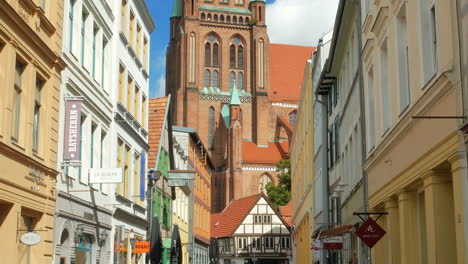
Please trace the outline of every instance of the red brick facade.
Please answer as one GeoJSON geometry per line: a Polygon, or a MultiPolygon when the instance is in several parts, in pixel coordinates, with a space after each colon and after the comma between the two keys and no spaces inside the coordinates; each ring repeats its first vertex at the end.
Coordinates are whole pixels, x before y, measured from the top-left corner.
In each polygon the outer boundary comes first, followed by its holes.
{"type": "MultiPolygon", "coordinates": [[[[272,106],[270,95],[270,45],[265,22],[265,1],[237,0],[176,0],[176,11],[171,19],[171,39],[167,53],[166,94],[173,95],[172,108],[174,125],[194,128],[206,146],[209,146],[215,169],[212,175],[212,207],[214,212],[218,212],[225,208],[230,201],[258,193],[258,182],[264,172],[256,170],[247,172],[242,169],[247,163],[243,158],[242,141],[253,141],[258,148],[269,147],[269,143],[288,140],[287,132],[278,126],[278,114],[288,119],[288,114],[295,109],[272,106]],[[233,73],[240,92],[241,106],[230,106],[230,127],[227,127],[221,112],[224,104],[228,105],[232,86],[231,81],[233,73]],[[209,119],[214,114],[214,119],[209,119]]],[[[300,98],[288,98],[285,103],[296,105],[300,98]]],[[[307,48],[308,56],[301,58],[304,67],[306,60],[310,58],[312,48],[307,48]]],[[[274,163],[266,162],[249,165],[273,167],[274,163]]],[[[273,182],[276,182],[275,172],[270,172],[273,182]]],[[[275,101],[281,101],[280,94],[276,93],[275,101]]],[[[299,86],[283,88],[301,90],[299,86]]],[[[303,51],[305,47],[295,47],[303,51]]],[[[283,158],[288,157],[286,152],[283,158]]]]}

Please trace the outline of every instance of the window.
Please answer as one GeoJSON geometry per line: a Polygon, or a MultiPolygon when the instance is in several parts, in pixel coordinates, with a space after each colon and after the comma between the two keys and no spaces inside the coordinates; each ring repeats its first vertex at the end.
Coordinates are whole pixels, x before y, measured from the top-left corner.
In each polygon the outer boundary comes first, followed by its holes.
{"type": "Polygon", "coordinates": [[[237,24],[237,18],[238,17],[234,16],[232,21],[233,21],[234,24],[237,24]]]}
{"type": "Polygon", "coordinates": [[[238,46],[238,63],[237,68],[241,68],[240,69],[244,68],[244,53],[243,46],[238,46]]]}
{"type": "Polygon", "coordinates": [[[12,121],[13,119],[12,128],[13,128],[12,133],[12,138],[16,141],[18,141],[20,127],[21,121],[20,111],[21,109],[21,103],[22,83],[22,79],[24,71],[24,66],[21,62],[17,61],[16,62],[15,70],[15,74],[14,91],[15,91],[13,101],[13,116],[12,121]]]}
{"type": "Polygon", "coordinates": [[[190,35],[189,50],[190,54],[189,59],[190,59],[189,66],[189,82],[191,83],[195,83],[195,68],[196,70],[195,61],[195,55],[196,37],[195,33],[192,32],[190,35]]]}
{"type": "Polygon", "coordinates": [[[436,26],[437,22],[436,9],[434,5],[432,0],[420,0],[421,22],[421,27],[422,37],[421,41],[422,47],[422,60],[423,80],[423,84],[427,83],[435,74],[437,69],[437,28],[436,26]]]}
{"type": "MultiPolygon", "coordinates": [[[[106,132],[102,131],[101,132],[101,136],[100,149],[99,166],[101,168],[105,167],[104,166],[104,149],[107,147],[105,146],[106,140],[106,132]]],[[[102,191],[103,184],[100,184],[100,191],[102,191]]]]}
{"type": "Polygon", "coordinates": [[[236,76],[235,72],[231,72],[230,75],[230,89],[233,89],[235,87],[236,83],[236,76]]]}
{"type": "Polygon", "coordinates": [[[260,179],[259,182],[259,187],[258,185],[259,190],[258,191],[259,193],[262,192],[266,195],[267,193],[266,188],[267,184],[271,182],[271,178],[267,174],[263,174],[260,179]]]}
{"type": "Polygon", "coordinates": [[[244,22],[243,17],[240,17],[239,20],[239,24],[243,24],[244,22]]]}
{"type": "Polygon", "coordinates": [[[266,249],[272,249],[274,246],[274,237],[268,236],[266,237],[264,237],[264,245],[266,249]]]}
{"type": "Polygon", "coordinates": [[[209,144],[210,148],[213,148],[214,146],[214,140],[215,122],[215,111],[213,107],[210,107],[209,110],[209,132],[208,130],[209,138],[209,144]]]}
{"type": "Polygon", "coordinates": [[[271,220],[271,215],[264,215],[263,218],[263,223],[271,223],[272,221],[271,222],[272,218],[271,220]]]}
{"type": "MultiPolygon", "coordinates": [[[[79,155],[80,160],[82,160],[83,154],[83,150],[82,152],[83,146],[83,141],[84,137],[83,133],[83,129],[86,117],[82,113],[81,117],[80,134],[80,144],[79,142],[80,148],[79,155]]],[[[81,165],[78,169],[78,180],[81,182],[83,178],[83,171],[81,165]]]]}
{"type": "Polygon", "coordinates": [[[145,37],[143,41],[143,57],[142,61],[145,68],[148,70],[148,41],[146,37],[145,37]]]}
{"type": "Polygon", "coordinates": [[[258,75],[257,77],[259,81],[258,84],[259,88],[264,88],[264,43],[263,39],[260,39],[258,45],[259,62],[258,63],[258,75]]]}
{"type": "Polygon", "coordinates": [[[290,247],[290,238],[288,237],[282,237],[281,240],[281,248],[285,249],[289,249],[290,247]]]}
{"type": "Polygon", "coordinates": [[[207,42],[205,45],[205,66],[209,67],[210,65],[211,67],[211,44],[207,42]]]}
{"type": "Polygon", "coordinates": [[[368,122],[367,122],[369,133],[369,140],[368,144],[369,150],[373,148],[375,144],[375,105],[374,100],[375,102],[374,93],[374,84],[373,69],[371,68],[367,74],[367,106],[368,122]]]}
{"type": "Polygon", "coordinates": [[[134,34],[135,34],[134,30],[135,16],[133,12],[131,10],[130,15],[130,20],[129,24],[130,32],[129,31],[130,37],[129,43],[131,48],[135,49],[135,38],[134,34]]]}
{"type": "Polygon", "coordinates": [[[218,22],[218,16],[216,13],[213,18],[214,22],[218,22]]]}
{"type": "Polygon", "coordinates": [[[81,34],[81,64],[84,64],[85,62],[85,45],[86,27],[86,23],[88,15],[87,13],[83,11],[82,16],[81,34]]]}
{"type": "Polygon", "coordinates": [[[101,67],[101,85],[105,90],[105,60],[107,49],[107,43],[109,43],[105,40],[104,39],[102,44],[101,67]]]}
{"type": "Polygon", "coordinates": [[[44,85],[44,81],[40,80],[41,79],[36,79],[36,89],[35,104],[34,108],[33,127],[33,150],[37,152],[39,145],[39,138],[40,118],[41,99],[41,95],[42,89],[44,85]]]}
{"type": "Polygon", "coordinates": [[[243,90],[244,88],[244,76],[242,72],[239,72],[238,74],[237,85],[238,89],[243,90]]]}
{"type": "Polygon", "coordinates": [[[206,17],[205,13],[202,13],[201,15],[201,19],[204,20],[206,19],[206,17]]]}
{"type": "Polygon", "coordinates": [[[126,107],[128,112],[131,112],[132,98],[133,84],[133,80],[131,76],[128,76],[127,89],[127,103],[126,107]]]}
{"type": "Polygon", "coordinates": [[[406,109],[410,102],[410,94],[409,71],[409,61],[408,46],[407,33],[408,35],[407,27],[407,23],[406,4],[404,4],[396,17],[397,31],[397,40],[398,66],[399,88],[400,109],[400,113],[406,109]]]}
{"type": "Polygon", "coordinates": [[[96,68],[96,45],[98,30],[97,25],[94,25],[93,32],[92,52],[92,77],[95,78],[96,68]]]}
{"type": "Polygon", "coordinates": [[[134,154],[133,174],[134,184],[133,182],[134,187],[133,194],[133,201],[140,204],[141,202],[139,197],[140,189],[140,178],[139,174],[140,168],[140,154],[136,152],[134,154]]]}
{"type": "Polygon", "coordinates": [[[210,21],[212,20],[212,15],[210,14],[207,15],[207,20],[210,21]]]}
{"type": "Polygon", "coordinates": [[[293,128],[294,126],[295,128],[297,117],[297,111],[296,110],[292,111],[289,115],[289,122],[293,128]]]}
{"type": "Polygon", "coordinates": [[[133,113],[135,120],[140,121],[139,116],[139,110],[140,106],[139,104],[140,94],[140,90],[138,86],[136,85],[135,85],[134,102],[134,108],[133,113]]]}
{"type": "Polygon", "coordinates": [[[231,23],[231,17],[229,16],[227,16],[226,21],[227,23],[231,23]]]}
{"type": "Polygon", "coordinates": [[[272,216],[270,215],[253,215],[254,223],[255,224],[268,223],[272,223],[272,216]]]}
{"type": "Polygon", "coordinates": [[[257,237],[250,238],[252,239],[252,248],[257,249],[257,250],[261,249],[262,245],[261,244],[261,238],[257,237]]]}
{"type": "Polygon", "coordinates": [[[436,13],[435,6],[432,6],[430,10],[431,22],[431,29],[432,43],[431,41],[432,47],[431,51],[432,53],[432,57],[434,70],[434,72],[437,65],[437,36],[436,17],[436,13]]]}
{"type": "Polygon", "coordinates": [[[328,128],[328,146],[327,150],[328,154],[328,168],[332,168],[334,164],[334,141],[333,130],[333,126],[328,128]]]}
{"type": "Polygon", "coordinates": [[[96,124],[92,123],[91,128],[91,132],[90,149],[90,168],[94,168],[94,158],[95,154],[94,145],[95,135],[97,127],[96,124]]]}
{"type": "Polygon", "coordinates": [[[219,65],[219,47],[217,43],[216,42],[213,46],[213,67],[218,67],[219,65]]]}
{"type": "Polygon", "coordinates": [[[121,65],[120,64],[119,71],[119,100],[122,104],[124,101],[124,92],[125,88],[124,81],[125,70],[123,66],[121,65]]]}
{"type": "Polygon", "coordinates": [[[141,27],[138,23],[137,25],[137,29],[136,44],[136,53],[137,57],[141,59],[141,46],[140,48],[141,44],[141,27]]]}
{"type": "Polygon", "coordinates": [[[225,19],[224,15],[221,15],[220,18],[220,22],[224,22],[225,20],[225,19]]]}
{"type": "Polygon", "coordinates": [[[205,83],[204,81],[205,87],[209,88],[210,86],[211,88],[211,74],[209,70],[205,70],[205,83]]]}
{"type": "Polygon", "coordinates": [[[334,125],[334,146],[335,154],[334,152],[335,162],[336,162],[339,160],[340,156],[339,139],[340,134],[339,131],[339,119],[336,119],[334,125]]]}
{"type": "Polygon", "coordinates": [[[224,4],[228,4],[230,2],[227,0],[220,0],[220,3],[224,4]]]}
{"type": "Polygon", "coordinates": [[[74,25],[74,9],[76,0],[70,0],[69,17],[69,51],[71,52],[73,48],[73,39],[74,29],[73,31],[74,25]]]}
{"type": "Polygon", "coordinates": [[[336,106],[338,102],[338,91],[339,93],[338,86],[338,81],[336,80],[333,84],[332,93],[333,93],[332,95],[333,107],[337,107],[336,106]]]}
{"type": "Polygon", "coordinates": [[[247,238],[238,238],[238,249],[247,249],[247,238]]]}
{"type": "MultiPolygon", "coordinates": [[[[117,168],[123,168],[124,147],[124,143],[123,142],[119,137],[118,141],[117,158],[117,168]]],[[[117,193],[122,196],[123,195],[123,191],[122,189],[123,187],[121,183],[119,185],[118,183],[118,188],[117,193]]]]}
{"type": "Polygon", "coordinates": [[[231,45],[230,48],[230,66],[231,68],[235,68],[236,64],[236,52],[235,48],[236,49],[234,45],[231,45]]]}
{"type": "Polygon", "coordinates": [[[126,21],[127,5],[127,0],[122,0],[121,18],[121,26],[122,26],[121,30],[126,36],[126,21]]]}
{"type": "Polygon", "coordinates": [[[142,126],[145,130],[146,129],[147,123],[147,100],[145,96],[143,96],[142,99],[142,118],[141,116],[142,122],[141,120],[142,124],[142,126]]]}
{"type": "Polygon", "coordinates": [[[230,252],[231,248],[231,239],[225,239],[224,242],[224,251],[229,252],[230,252]]]}
{"type": "Polygon", "coordinates": [[[391,96],[389,84],[389,80],[388,75],[389,75],[388,64],[388,55],[387,40],[385,40],[380,49],[380,72],[381,86],[382,118],[382,134],[389,130],[391,125],[392,112],[391,105],[391,96]]]}
{"type": "Polygon", "coordinates": [[[213,71],[213,87],[214,87],[218,88],[219,86],[219,74],[217,70],[213,71]]]}
{"type": "Polygon", "coordinates": [[[238,5],[242,5],[243,4],[243,0],[235,0],[235,4],[238,5]]]}
{"type": "Polygon", "coordinates": [[[131,153],[130,151],[130,147],[126,145],[125,148],[125,158],[123,170],[124,175],[123,191],[123,195],[125,198],[129,198],[130,192],[129,194],[130,177],[129,173],[130,169],[130,157],[131,153]]]}

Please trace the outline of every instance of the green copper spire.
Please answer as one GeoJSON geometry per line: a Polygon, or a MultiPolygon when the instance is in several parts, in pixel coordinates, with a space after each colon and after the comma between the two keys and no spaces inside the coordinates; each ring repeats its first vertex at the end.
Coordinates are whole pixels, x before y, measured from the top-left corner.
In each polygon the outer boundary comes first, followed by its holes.
{"type": "Polygon", "coordinates": [[[241,104],[238,90],[235,83],[234,82],[234,86],[232,90],[231,96],[230,105],[239,105],[241,104]]]}
{"type": "Polygon", "coordinates": [[[173,10],[172,8],[172,13],[171,17],[180,17],[182,15],[181,0],[172,0],[174,1],[173,10]]]}

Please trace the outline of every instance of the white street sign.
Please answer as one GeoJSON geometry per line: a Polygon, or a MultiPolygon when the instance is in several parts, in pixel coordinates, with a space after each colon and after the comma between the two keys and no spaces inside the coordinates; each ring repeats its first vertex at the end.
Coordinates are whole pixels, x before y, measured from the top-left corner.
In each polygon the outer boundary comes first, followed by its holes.
{"type": "Polygon", "coordinates": [[[103,169],[90,169],[90,173],[89,182],[91,184],[114,183],[122,183],[123,181],[123,172],[122,168],[107,168],[103,169]]]}
{"type": "Polygon", "coordinates": [[[41,237],[38,233],[34,232],[29,232],[24,234],[23,234],[20,239],[20,241],[24,244],[31,246],[40,243],[41,239],[41,237]]]}

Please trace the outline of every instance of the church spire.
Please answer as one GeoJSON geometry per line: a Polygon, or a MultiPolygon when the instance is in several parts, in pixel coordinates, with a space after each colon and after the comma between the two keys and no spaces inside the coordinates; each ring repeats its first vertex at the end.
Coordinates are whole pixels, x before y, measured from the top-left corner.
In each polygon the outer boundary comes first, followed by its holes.
{"type": "Polygon", "coordinates": [[[234,82],[234,86],[232,90],[231,96],[230,105],[239,105],[241,104],[239,95],[238,90],[235,83],[234,82]]]}

